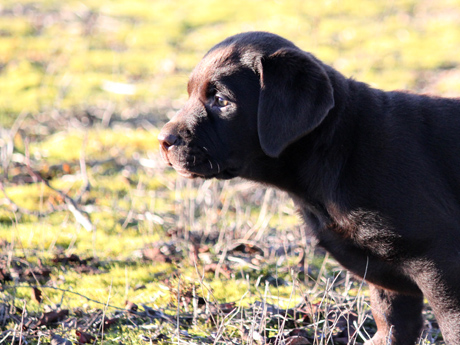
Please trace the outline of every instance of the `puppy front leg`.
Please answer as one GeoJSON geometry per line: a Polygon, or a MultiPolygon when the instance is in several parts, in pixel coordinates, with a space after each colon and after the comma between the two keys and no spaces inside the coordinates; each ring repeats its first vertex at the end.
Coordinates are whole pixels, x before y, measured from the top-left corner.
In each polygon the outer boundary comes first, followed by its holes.
{"type": "MultiPolygon", "coordinates": [[[[420,288],[423,292],[434,312],[436,319],[439,324],[444,341],[450,345],[456,345],[460,344],[460,277],[460,266],[459,259],[455,257],[451,261],[447,260],[443,262],[439,262],[427,261],[426,263],[417,265],[417,269],[412,269],[415,273],[414,278],[420,288]]],[[[446,255],[455,255],[456,253],[446,250],[446,255]]]]}
{"type": "Polygon", "coordinates": [[[421,334],[423,323],[422,315],[423,301],[423,296],[416,296],[404,295],[391,291],[382,289],[369,283],[371,296],[371,307],[373,315],[377,325],[377,332],[372,339],[365,342],[365,345],[384,345],[388,344],[397,345],[414,345],[421,334]]]}

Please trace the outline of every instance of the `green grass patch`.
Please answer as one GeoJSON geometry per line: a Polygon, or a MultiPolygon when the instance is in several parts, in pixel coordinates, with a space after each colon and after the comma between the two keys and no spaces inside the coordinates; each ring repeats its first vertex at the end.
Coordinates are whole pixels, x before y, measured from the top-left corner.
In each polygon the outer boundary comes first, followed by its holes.
{"type": "MultiPolygon", "coordinates": [[[[227,36],[252,29],[279,33],[348,76],[384,89],[407,89],[453,96],[460,94],[458,59],[460,52],[459,6],[456,1],[403,0],[387,1],[356,0],[302,1],[231,0],[226,2],[189,0],[171,1],[126,0],[108,1],[5,0],[0,13],[0,174],[5,194],[0,191],[0,314],[5,316],[1,328],[13,332],[22,329],[27,343],[51,342],[51,331],[77,343],[76,328],[102,337],[100,323],[103,313],[118,320],[113,327],[104,331],[103,342],[134,344],[156,343],[215,344],[233,343],[250,344],[258,341],[253,332],[265,329],[259,336],[276,336],[297,328],[304,329],[311,344],[331,343],[341,330],[327,322],[327,315],[356,315],[356,321],[372,334],[376,326],[369,319],[368,290],[321,251],[315,251],[308,243],[293,205],[287,196],[243,181],[184,181],[160,161],[157,141],[158,127],[184,103],[188,75],[207,50],[227,36]],[[34,325],[45,311],[69,308],[68,318],[41,326],[39,331],[21,327],[22,318],[34,325]],[[304,302],[312,308],[310,318],[279,317],[304,302]],[[58,191],[76,200],[77,211],[73,210],[58,191]],[[41,304],[34,297],[32,285],[43,292],[41,304]],[[126,301],[137,304],[138,312],[124,310],[126,301]],[[92,231],[85,230],[82,215],[91,221],[92,231]],[[51,189],[30,172],[30,168],[49,183],[51,189]]],[[[433,335],[419,342],[425,344],[443,343],[433,335]]],[[[427,319],[432,330],[437,328],[429,308],[427,319]]],[[[13,342],[13,334],[2,333],[2,341],[13,342]]]]}

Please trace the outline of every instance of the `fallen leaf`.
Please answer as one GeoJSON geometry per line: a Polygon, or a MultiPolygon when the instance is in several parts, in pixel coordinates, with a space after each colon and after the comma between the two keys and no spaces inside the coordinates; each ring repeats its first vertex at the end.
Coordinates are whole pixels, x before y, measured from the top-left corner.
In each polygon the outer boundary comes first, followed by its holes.
{"type": "Polygon", "coordinates": [[[292,330],[289,332],[289,337],[299,336],[302,337],[307,338],[309,335],[306,329],[301,328],[297,328],[292,330]]]}
{"type": "Polygon", "coordinates": [[[220,304],[216,305],[218,306],[210,305],[210,313],[213,315],[217,315],[222,313],[227,314],[228,314],[235,310],[237,308],[236,307],[235,303],[224,303],[220,304]]]}
{"type": "Polygon", "coordinates": [[[69,315],[69,310],[62,310],[58,311],[53,311],[46,313],[43,314],[40,318],[38,323],[35,327],[45,326],[49,326],[52,323],[64,318],[65,317],[69,315]]]}
{"type": "Polygon", "coordinates": [[[160,334],[151,340],[154,342],[158,342],[162,341],[164,342],[168,340],[169,338],[164,334],[160,333],[160,334]]]}
{"type": "Polygon", "coordinates": [[[0,268],[0,282],[6,282],[11,281],[13,280],[11,275],[6,269],[0,268]]]}
{"type": "Polygon", "coordinates": [[[118,320],[117,318],[107,319],[104,318],[104,328],[105,330],[109,329],[111,325],[115,324],[118,320]]]}
{"type": "Polygon", "coordinates": [[[78,338],[78,343],[81,344],[86,344],[93,343],[96,339],[94,336],[88,333],[77,330],[75,332],[78,338]]]}
{"type": "Polygon", "coordinates": [[[62,169],[66,174],[70,174],[71,172],[71,168],[69,164],[65,163],[62,164],[62,169]]]}
{"type": "Polygon", "coordinates": [[[254,255],[255,254],[264,255],[264,250],[254,244],[250,243],[240,243],[230,250],[230,252],[234,253],[237,252],[241,252],[241,253],[254,255]]]}
{"type": "Polygon", "coordinates": [[[59,263],[66,264],[71,263],[86,264],[86,260],[81,260],[79,256],[75,254],[65,256],[57,255],[53,258],[52,262],[56,264],[59,263]]]}
{"type": "Polygon", "coordinates": [[[127,312],[136,313],[138,311],[138,307],[135,303],[128,301],[126,301],[125,304],[125,310],[129,311],[127,312]]]}
{"type": "Polygon", "coordinates": [[[142,254],[144,258],[155,262],[160,262],[171,263],[172,261],[170,257],[161,252],[161,250],[158,246],[153,248],[145,248],[142,250],[142,254]]]}
{"type": "Polygon", "coordinates": [[[42,300],[42,294],[41,290],[37,289],[39,288],[34,287],[33,290],[32,296],[35,301],[40,304],[42,300]]]}
{"type": "Polygon", "coordinates": [[[285,339],[285,345],[307,345],[312,343],[307,339],[301,336],[292,336],[294,337],[289,337],[285,339]]]}
{"type": "Polygon", "coordinates": [[[132,289],[135,291],[143,289],[146,289],[146,286],[143,284],[139,284],[137,285],[132,289]]]}
{"type": "Polygon", "coordinates": [[[49,278],[51,273],[51,269],[46,267],[37,267],[35,268],[28,268],[24,270],[23,275],[29,277],[33,277],[38,279],[42,278],[47,279],[49,278]]]}

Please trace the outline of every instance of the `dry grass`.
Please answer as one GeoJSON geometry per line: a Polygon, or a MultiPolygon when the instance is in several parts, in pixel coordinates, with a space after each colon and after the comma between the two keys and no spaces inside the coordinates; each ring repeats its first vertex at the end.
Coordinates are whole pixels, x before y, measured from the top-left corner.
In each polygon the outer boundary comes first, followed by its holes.
{"type": "MultiPolygon", "coordinates": [[[[293,0],[279,2],[241,1],[220,2],[180,1],[90,1],[76,2],[7,0],[0,10],[0,343],[35,343],[92,342],[91,334],[101,343],[248,344],[268,343],[293,345],[306,339],[313,344],[360,343],[375,331],[368,302],[366,285],[347,274],[324,252],[312,246],[288,197],[283,193],[240,180],[223,182],[183,180],[159,161],[156,138],[159,126],[184,103],[186,76],[207,49],[227,35],[246,30],[268,30],[284,35],[347,75],[386,89],[401,88],[458,96],[459,7],[457,1],[405,0],[375,2],[364,0],[314,2],[293,0]]],[[[442,344],[436,322],[427,307],[425,334],[419,344],[442,344]]]]}

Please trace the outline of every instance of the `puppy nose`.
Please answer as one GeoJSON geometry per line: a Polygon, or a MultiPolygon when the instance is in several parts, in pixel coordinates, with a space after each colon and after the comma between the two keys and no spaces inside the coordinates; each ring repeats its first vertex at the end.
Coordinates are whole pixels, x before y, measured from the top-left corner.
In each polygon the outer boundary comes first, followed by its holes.
{"type": "Polygon", "coordinates": [[[175,135],[171,133],[164,133],[160,132],[159,136],[158,134],[158,139],[160,143],[161,146],[166,149],[174,145],[178,142],[178,137],[175,135]]]}

